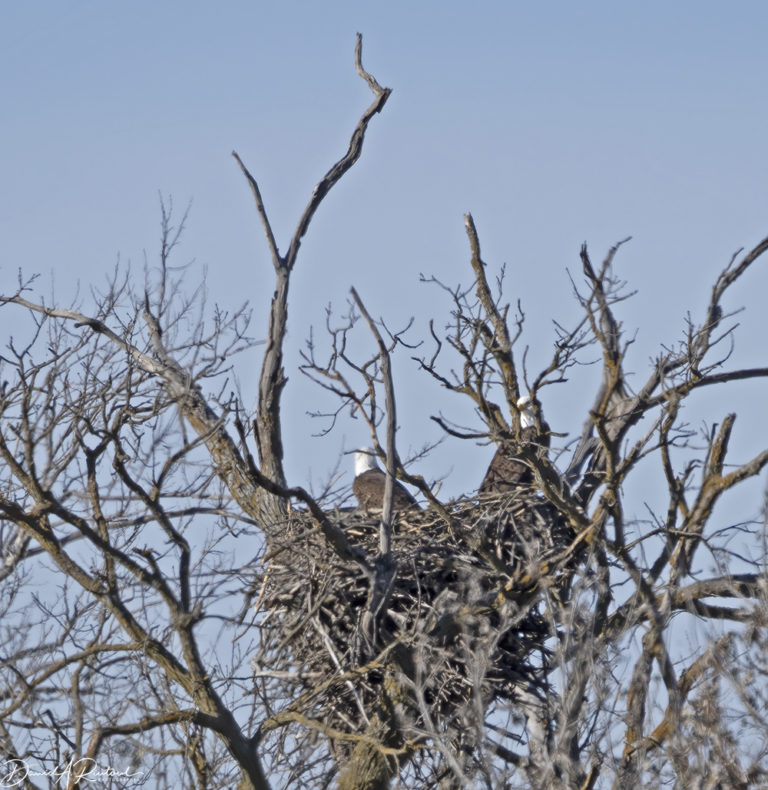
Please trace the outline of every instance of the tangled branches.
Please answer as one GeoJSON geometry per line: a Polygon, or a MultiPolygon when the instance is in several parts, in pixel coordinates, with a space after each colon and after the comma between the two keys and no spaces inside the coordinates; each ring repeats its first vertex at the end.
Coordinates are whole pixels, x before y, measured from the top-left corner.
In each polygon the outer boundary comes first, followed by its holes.
{"type": "MultiPolygon", "coordinates": [[[[299,671],[284,686],[281,695],[295,700],[265,725],[267,731],[296,717],[333,740],[336,757],[343,763],[349,749],[365,732],[372,711],[385,704],[397,708],[398,734],[391,748],[398,759],[438,765],[439,743],[462,744],[478,729],[477,712],[499,700],[514,701],[523,696],[547,697],[551,667],[546,642],[554,635],[571,559],[568,530],[557,527],[557,513],[532,489],[513,496],[460,501],[449,507],[450,522],[432,510],[400,513],[394,524],[393,547],[397,569],[385,610],[379,614],[374,634],[365,624],[371,589],[365,576],[330,550],[310,519],[297,512],[281,539],[273,541],[265,563],[257,617],[265,639],[262,657],[254,660],[255,677],[265,682],[276,653],[284,651],[299,671]]],[[[353,512],[337,512],[333,515],[349,539],[373,559],[377,550],[379,521],[353,512]]]]}

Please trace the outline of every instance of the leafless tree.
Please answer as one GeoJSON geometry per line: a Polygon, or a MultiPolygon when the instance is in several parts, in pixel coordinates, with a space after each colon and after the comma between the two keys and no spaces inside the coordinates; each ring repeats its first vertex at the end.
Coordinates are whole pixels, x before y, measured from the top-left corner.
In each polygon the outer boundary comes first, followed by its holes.
{"type": "Polygon", "coordinates": [[[768,369],[730,369],[735,327],[723,303],[729,289],[768,248],[768,239],[732,259],[718,276],[699,322],[689,319],[686,337],[663,348],[638,388],[630,389],[619,305],[629,295],[613,270],[618,244],[597,268],[582,248],[580,279],[573,285],[582,316],[573,328],[560,327],[550,363],[529,377],[520,352],[524,315],[505,301],[502,276],[490,279],[473,219],[465,217],[473,284],[465,290],[432,280],[451,303],[445,328],[430,320],[426,346],[410,344],[413,325],[398,332],[375,320],[354,288],[347,319],[307,345],[302,370],[335,398],[328,425],[346,408],[365,419],[388,474],[380,519],[355,512],[335,489],[317,498],[285,478],[280,409],[289,287],[303,238],[321,201],[360,156],[367,128],[390,94],[363,67],[359,37],[354,62],[375,97],[353,131],[348,150],[316,186],[284,253],[279,250],[256,179],[236,153],[235,159],[250,187],[271,255],[275,284],[264,348],[250,335],[248,309],[209,312],[200,289],[189,297],[170,261],[186,220],[164,203],[159,264],[139,288],[123,270],[85,304],[60,307],[34,296],[35,279],[22,276],[0,302],[20,326],[0,357],[0,527],[3,647],[0,656],[0,785],[24,787],[64,786],[244,788],[531,787],[759,787],[768,782],[768,656],[764,524],[720,524],[715,503],[768,464],[768,448],[738,465],[728,455],[735,413],[714,415],[702,441],[681,420],[681,408],[697,389],[768,376],[768,369]],[[443,500],[437,485],[411,472],[397,451],[393,353],[414,354],[423,379],[473,402],[478,424],[460,427],[440,414],[434,418],[450,436],[492,442],[531,467],[533,482],[508,494],[443,500]],[[538,433],[544,432],[539,396],[597,353],[594,400],[578,441],[546,451],[523,435],[520,396],[531,395],[538,433]],[[625,505],[641,463],[657,463],[665,479],[664,506],[643,523],[627,517],[625,505]],[[239,357],[262,356],[256,409],[247,410],[232,376],[239,357]],[[395,477],[419,490],[425,508],[397,513],[391,499],[395,477]],[[703,634],[695,650],[681,648],[672,631],[689,622],[703,634]],[[355,357],[350,339],[359,326],[371,340],[368,358],[355,357]],[[729,550],[736,532],[750,547],[750,557],[729,550]]]}

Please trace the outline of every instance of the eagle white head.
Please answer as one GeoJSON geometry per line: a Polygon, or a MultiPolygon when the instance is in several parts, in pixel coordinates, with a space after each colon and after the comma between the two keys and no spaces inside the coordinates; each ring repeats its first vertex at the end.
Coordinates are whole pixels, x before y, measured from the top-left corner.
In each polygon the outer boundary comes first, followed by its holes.
{"type": "Polygon", "coordinates": [[[521,396],[517,401],[517,405],[520,410],[520,425],[521,429],[529,428],[535,425],[535,418],[532,401],[529,395],[521,396]]]}
{"type": "Polygon", "coordinates": [[[373,448],[367,447],[357,449],[354,455],[354,472],[356,477],[370,470],[378,469],[376,452],[373,448]]]}

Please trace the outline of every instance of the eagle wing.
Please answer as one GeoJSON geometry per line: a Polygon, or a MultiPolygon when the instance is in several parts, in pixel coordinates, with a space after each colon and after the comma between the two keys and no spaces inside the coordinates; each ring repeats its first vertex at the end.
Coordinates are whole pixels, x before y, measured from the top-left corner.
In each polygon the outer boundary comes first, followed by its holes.
{"type": "MultiPolygon", "coordinates": [[[[385,473],[378,469],[370,469],[354,478],[353,485],[353,492],[358,502],[360,509],[367,513],[383,510],[382,509],[386,477],[385,473]]],[[[405,510],[419,507],[414,497],[398,482],[394,480],[393,506],[394,510],[405,510]]]]}
{"type": "Polygon", "coordinates": [[[532,482],[532,474],[530,468],[511,451],[499,446],[493,457],[479,490],[479,494],[495,494],[508,493],[532,482]]]}
{"type": "MultiPolygon", "coordinates": [[[[510,493],[518,488],[531,485],[534,479],[531,468],[519,457],[511,447],[500,446],[495,452],[479,490],[479,494],[495,494],[510,493]]],[[[548,449],[550,441],[549,426],[542,422],[543,433],[539,436],[534,425],[521,430],[521,439],[523,443],[534,443],[541,446],[544,450],[548,449]]]]}

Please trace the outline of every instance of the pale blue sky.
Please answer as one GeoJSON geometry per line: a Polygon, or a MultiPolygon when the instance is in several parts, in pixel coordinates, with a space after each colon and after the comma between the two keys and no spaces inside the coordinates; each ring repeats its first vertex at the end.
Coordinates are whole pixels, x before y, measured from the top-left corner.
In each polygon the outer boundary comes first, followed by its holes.
{"type": "MultiPolygon", "coordinates": [[[[361,424],[342,424],[329,439],[309,438],[320,427],[304,417],[321,396],[297,371],[299,348],[311,325],[322,328],[326,303],[342,308],[350,285],[356,286],[373,314],[386,316],[394,327],[415,314],[414,339],[425,335],[429,317],[443,323],[449,307],[437,291],[417,283],[420,271],[451,284],[470,281],[462,214],[473,212],[488,264],[508,263],[508,296],[523,299],[533,372],[553,350],[552,317],[569,324],[577,314],[565,268],[578,272],[579,245],[586,240],[596,261],[617,239],[634,236],[618,257],[618,271],[640,293],[619,311],[629,333],[640,327],[631,365],[641,379],[660,342],[679,339],[687,309],[702,314],[712,279],[736,249],[768,236],[768,53],[764,45],[768,6],[760,2],[533,3],[135,2],[71,1],[4,3],[0,12],[0,180],[0,285],[11,289],[17,268],[53,276],[63,296],[73,281],[102,283],[119,256],[140,271],[145,257],[156,259],[159,231],[158,191],[193,207],[178,261],[208,267],[210,298],[229,308],[248,298],[257,310],[253,333],[261,337],[272,283],[267,251],[247,186],[229,155],[235,148],[258,178],[282,249],[316,181],[344,149],[370,94],[353,69],[355,32],[364,33],[364,64],[393,94],[383,113],[372,121],[362,159],[325,201],[306,237],[293,286],[285,406],[288,470],[295,484],[324,478],[339,451],[368,443],[361,424]]],[[[438,411],[465,422],[473,419],[466,405],[445,396],[402,354],[397,360],[401,452],[439,435],[427,416],[438,411]]],[[[726,310],[746,305],[733,365],[765,365],[767,260],[730,295],[726,310]]],[[[492,451],[453,441],[419,470],[429,476],[451,472],[443,490],[450,495],[476,488],[492,451]]],[[[587,369],[579,386],[554,388],[542,397],[553,428],[575,433],[592,398],[598,370],[587,369]]],[[[766,384],[751,382],[725,393],[707,392],[694,419],[720,420],[728,410],[747,410],[765,400],[766,384]]],[[[737,421],[738,461],[765,444],[766,428],[737,421]]],[[[238,368],[246,396],[252,392],[257,359],[238,368]]]]}

